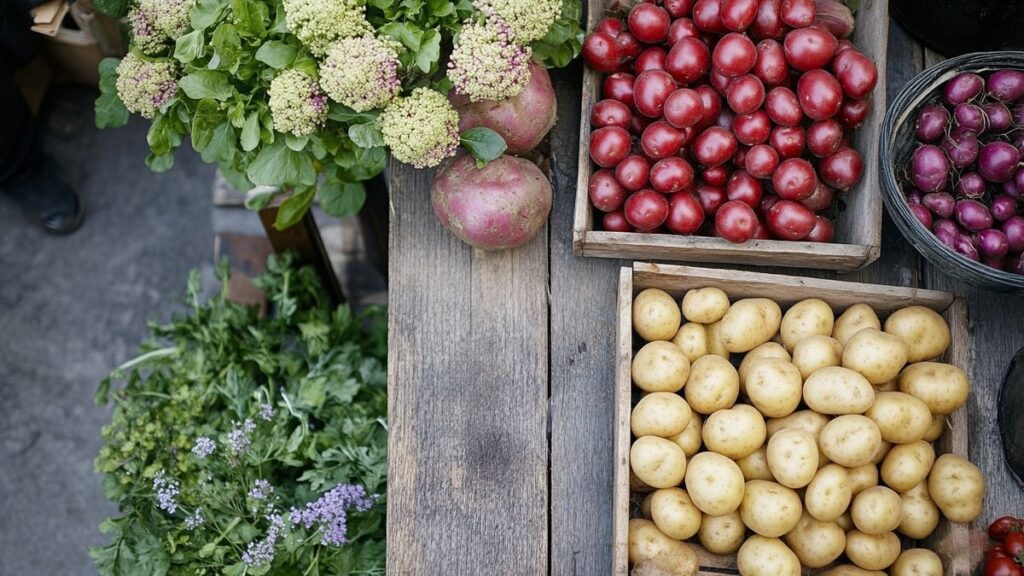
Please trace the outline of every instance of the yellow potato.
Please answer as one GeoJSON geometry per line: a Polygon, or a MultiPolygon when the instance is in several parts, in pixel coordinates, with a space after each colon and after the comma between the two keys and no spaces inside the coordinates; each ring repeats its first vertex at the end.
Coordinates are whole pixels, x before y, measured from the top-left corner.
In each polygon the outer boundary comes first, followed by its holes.
{"type": "Polygon", "coordinates": [[[667,574],[674,576],[683,576],[696,574],[698,567],[698,559],[695,551],[687,544],[671,538],[662,533],[652,521],[644,519],[630,519],[628,530],[628,558],[630,563],[635,564],[645,561],[662,561],[667,574]]]}
{"type": "Polygon", "coordinates": [[[745,354],[739,366],[738,371],[741,391],[744,390],[746,376],[749,371],[752,364],[761,359],[774,358],[790,361],[791,357],[789,353],[781,344],[774,342],[767,342],[750,351],[745,354]]]}
{"type": "Polygon", "coordinates": [[[630,459],[631,469],[642,482],[654,488],[664,488],[676,486],[682,481],[687,467],[686,456],[680,447],[672,441],[654,436],[643,436],[634,441],[630,450],[630,459]]]}
{"type": "Polygon", "coordinates": [[[839,518],[848,508],[852,498],[852,487],[848,470],[836,464],[829,464],[819,469],[808,485],[804,495],[805,506],[809,514],[817,520],[824,522],[832,522],[839,518]]]}
{"type": "Polygon", "coordinates": [[[895,392],[899,390],[898,381],[898,377],[890,380],[884,383],[877,385],[872,385],[876,392],[876,394],[884,392],[895,392]]]}
{"type": "Polygon", "coordinates": [[[799,341],[793,348],[792,362],[797,368],[801,375],[805,379],[815,372],[823,368],[841,365],[843,349],[842,345],[836,340],[826,335],[814,335],[799,341]]]}
{"type": "Polygon", "coordinates": [[[844,564],[835,567],[821,574],[821,576],[887,576],[885,572],[879,571],[865,570],[851,564],[844,564]]]}
{"type": "Polygon", "coordinates": [[[937,414],[932,416],[932,419],[930,424],[922,439],[929,442],[932,442],[938,439],[942,435],[945,430],[946,424],[946,415],[942,414],[937,414]]]}
{"type": "Polygon", "coordinates": [[[639,400],[631,413],[630,424],[633,435],[638,437],[648,435],[652,435],[667,438],[675,436],[683,432],[691,419],[692,413],[690,408],[683,398],[677,394],[669,392],[654,392],[646,395],[639,400]]]}
{"type": "Polygon", "coordinates": [[[853,500],[850,508],[851,518],[857,529],[866,534],[875,535],[891,532],[897,528],[901,520],[901,500],[898,494],[889,488],[882,486],[874,486],[859,493],[853,500]]]}
{"type": "Polygon", "coordinates": [[[934,449],[930,443],[925,441],[917,441],[912,443],[896,445],[887,454],[880,467],[880,475],[885,484],[897,492],[905,492],[925,481],[934,463],[936,458],[934,449]]]}
{"type": "Polygon", "coordinates": [[[865,489],[878,485],[879,479],[879,474],[877,466],[873,463],[868,463],[863,465],[849,468],[848,471],[850,481],[851,493],[855,496],[865,489]]]}
{"type": "Polygon", "coordinates": [[[734,461],[722,455],[712,452],[700,452],[692,458],[686,471],[685,480],[685,488],[693,502],[703,513],[713,516],[721,516],[737,510],[743,498],[745,484],[742,473],[734,461]]]}
{"type": "MultiPolygon", "coordinates": [[[[774,418],[766,420],[766,426],[767,434],[769,438],[782,429],[789,427],[796,427],[804,430],[812,434],[817,442],[821,430],[829,421],[828,417],[817,413],[811,410],[801,410],[782,418],[774,418]]],[[[819,445],[819,456],[818,458],[819,466],[823,466],[828,463],[828,459],[821,450],[819,445]]]]}
{"type": "Polygon", "coordinates": [[[872,328],[867,328],[858,332],[848,339],[844,346],[842,365],[860,373],[872,384],[882,384],[898,376],[907,361],[907,347],[901,338],[872,328]]]}
{"type": "Polygon", "coordinates": [[[966,403],[969,394],[970,384],[965,372],[957,367],[947,364],[931,362],[919,362],[906,367],[900,375],[899,382],[900,391],[910,394],[922,400],[933,414],[949,414],[966,403]]]}
{"type": "Polygon", "coordinates": [[[727,294],[719,288],[709,287],[698,289],[691,289],[684,296],[681,306],[683,316],[690,322],[694,322],[702,324],[710,324],[721,320],[729,308],[730,304],[727,294]]]}
{"type": "Polygon", "coordinates": [[[829,336],[832,332],[835,318],[831,306],[819,299],[813,298],[803,300],[793,305],[784,315],[781,322],[780,333],[784,346],[789,350],[793,350],[797,343],[806,338],[817,335],[829,336]]]}
{"type": "Polygon", "coordinates": [[[669,342],[655,341],[644,345],[636,354],[632,362],[631,373],[634,384],[642,390],[649,392],[677,392],[685,385],[690,374],[690,365],[688,359],[681,349],[669,342]]]}
{"type": "Polygon", "coordinates": [[[766,427],[762,416],[756,409],[748,405],[741,404],[729,409],[719,410],[707,417],[702,429],[703,441],[708,450],[721,454],[735,460],[748,456],[764,444],[766,436],[766,427]]]}
{"type": "Polygon", "coordinates": [[[735,353],[747,352],[771,339],[778,330],[781,319],[781,311],[774,301],[763,298],[752,298],[737,301],[729,309],[721,320],[721,340],[726,350],[735,353]],[[774,321],[777,316],[780,322],[774,321]]]}
{"type": "Polygon", "coordinates": [[[856,565],[866,570],[883,570],[889,567],[897,558],[901,550],[899,538],[892,532],[874,535],[865,534],[856,529],[847,533],[846,550],[847,557],[856,565]]]}
{"type": "Polygon", "coordinates": [[[950,454],[943,454],[936,459],[928,479],[928,488],[931,498],[949,521],[960,523],[968,523],[977,519],[982,510],[982,503],[985,493],[985,479],[976,465],[961,457],[950,454]]]}
{"type": "Polygon", "coordinates": [[[845,346],[848,339],[862,329],[868,328],[881,329],[881,324],[876,314],[872,308],[865,304],[855,304],[849,308],[835,321],[832,334],[832,337],[839,341],[841,345],[845,346]]]}
{"type": "Polygon", "coordinates": [[[704,325],[690,322],[682,325],[672,340],[672,343],[678,346],[684,353],[691,363],[695,361],[699,358],[709,353],[708,340],[707,333],[704,325]]]}
{"type": "Polygon", "coordinates": [[[811,374],[803,384],[803,398],[808,407],[819,413],[832,415],[861,414],[870,408],[874,401],[875,393],[869,382],[860,374],[850,369],[842,367],[825,367],[811,374]]]}
{"type": "Polygon", "coordinates": [[[744,495],[739,510],[744,524],[759,535],[771,538],[780,537],[792,530],[799,521],[802,509],[800,498],[794,490],[773,482],[761,480],[753,480],[746,483],[744,495]]]}
{"type": "Polygon", "coordinates": [[[816,440],[812,434],[798,428],[792,427],[781,430],[772,436],[767,445],[767,460],[772,474],[779,483],[789,488],[801,488],[808,485],[815,476],[818,469],[818,448],[816,440]]]}
{"type": "Polygon", "coordinates": [[[690,458],[700,450],[702,443],[702,420],[699,414],[693,413],[685,429],[679,434],[670,438],[674,442],[682,448],[687,458],[690,458]]]}
{"type": "Polygon", "coordinates": [[[763,358],[749,365],[744,386],[746,394],[754,406],[766,417],[784,417],[794,412],[801,400],[803,383],[799,370],[792,363],[776,358],[763,358]]]}
{"type": "Polygon", "coordinates": [[[891,567],[890,576],[944,576],[944,571],[942,561],[934,551],[922,548],[916,548],[903,551],[891,567]]]}
{"type": "Polygon", "coordinates": [[[689,376],[685,388],[684,395],[692,410],[705,415],[730,407],[735,403],[738,396],[738,375],[736,370],[727,359],[715,355],[708,355],[697,360],[690,369],[689,376]]]}
{"type": "Polygon", "coordinates": [[[880,465],[891,449],[894,445],[891,443],[882,439],[871,461],[874,465],[880,465]]]}
{"type": "Polygon", "coordinates": [[[862,415],[842,415],[831,420],[820,432],[818,441],[822,450],[831,461],[849,468],[863,465],[871,462],[881,442],[880,432],[874,422],[862,415]]]}
{"type": "Polygon", "coordinates": [[[700,527],[702,513],[693,504],[688,494],[682,489],[673,487],[660,489],[650,495],[650,515],[655,524],[665,535],[678,540],[685,540],[695,535],[700,527]]]}
{"type": "Polygon", "coordinates": [[[950,329],[941,315],[929,308],[921,306],[911,306],[892,313],[885,321],[885,332],[898,336],[904,341],[908,349],[908,362],[913,363],[937,358],[945,352],[951,341],[950,329]]]}
{"type": "Polygon", "coordinates": [[[744,541],[746,536],[746,527],[743,523],[737,510],[720,516],[713,516],[705,515],[702,519],[698,534],[699,541],[706,550],[715,554],[733,554],[737,552],[744,541]]]}
{"type": "Polygon", "coordinates": [[[721,321],[704,326],[707,338],[708,354],[719,356],[728,360],[730,357],[730,352],[726,349],[722,340],[721,327],[721,321]]]}
{"type": "Polygon", "coordinates": [[[931,498],[926,482],[923,482],[901,494],[901,521],[898,528],[899,532],[912,539],[920,540],[928,537],[935,531],[940,519],[940,511],[931,498]]]}
{"type": "Polygon", "coordinates": [[[779,539],[753,535],[739,549],[736,560],[738,570],[741,576],[800,576],[801,572],[800,563],[796,555],[779,539]]]}
{"type": "Polygon", "coordinates": [[[848,510],[835,520],[835,523],[841,527],[847,533],[854,528],[851,517],[848,510]]]}
{"type": "Polygon", "coordinates": [[[899,444],[913,442],[922,439],[932,423],[932,417],[927,405],[916,397],[902,392],[884,392],[875,394],[875,401],[864,415],[873,420],[879,428],[883,440],[899,444]]]}
{"type": "Polygon", "coordinates": [[[805,511],[797,524],[784,538],[787,545],[797,556],[801,564],[810,568],[821,568],[834,562],[845,551],[845,531],[834,522],[826,522],[815,519],[805,511]]]}
{"type": "Polygon", "coordinates": [[[680,309],[675,300],[667,293],[658,289],[651,288],[642,291],[634,299],[632,309],[633,328],[644,340],[651,341],[670,340],[678,331],[681,321],[681,314],[680,309]]]}
{"type": "Polygon", "coordinates": [[[775,479],[768,464],[767,457],[767,446],[763,445],[749,455],[736,461],[742,472],[745,480],[765,480],[774,481],[775,479]]]}

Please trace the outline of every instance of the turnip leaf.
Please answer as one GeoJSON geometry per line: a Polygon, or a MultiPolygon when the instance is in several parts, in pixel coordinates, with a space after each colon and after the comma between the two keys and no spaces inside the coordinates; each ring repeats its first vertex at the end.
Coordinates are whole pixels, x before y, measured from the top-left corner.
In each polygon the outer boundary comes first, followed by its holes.
{"type": "Polygon", "coordinates": [[[493,130],[485,127],[479,127],[468,130],[461,135],[460,144],[474,157],[478,168],[482,168],[488,163],[498,158],[503,154],[507,147],[505,140],[493,130]]]}

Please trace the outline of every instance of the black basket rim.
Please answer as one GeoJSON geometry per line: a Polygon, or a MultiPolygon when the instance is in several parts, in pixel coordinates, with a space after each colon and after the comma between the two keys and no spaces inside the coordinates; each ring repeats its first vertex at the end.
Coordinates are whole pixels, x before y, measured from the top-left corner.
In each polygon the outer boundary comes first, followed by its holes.
{"type": "Polygon", "coordinates": [[[992,268],[961,255],[943,244],[916,219],[904,198],[895,174],[893,154],[899,147],[896,140],[900,130],[908,120],[913,122],[913,115],[921,104],[931,99],[943,82],[964,71],[982,72],[992,69],[1015,68],[1024,70],[1024,51],[996,51],[971,53],[946,60],[923,71],[910,80],[896,95],[883,118],[879,142],[880,184],[883,200],[889,213],[905,238],[922,256],[945,272],[973,285],[1004,291],[1024,292],[1024,276],[992,268]]]}

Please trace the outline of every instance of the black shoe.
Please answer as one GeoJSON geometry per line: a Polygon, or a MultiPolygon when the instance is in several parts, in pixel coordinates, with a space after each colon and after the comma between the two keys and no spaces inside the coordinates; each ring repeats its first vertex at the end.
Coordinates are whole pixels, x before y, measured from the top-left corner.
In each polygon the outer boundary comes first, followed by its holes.
{"type": "Polygon", "coordinates": [[[16,202],[29,219],[47,233],[55,235],[69,234],[78,228],[84,218],[84,207],[78,193],[55,175],[52,163],[46,162],[41,168],[19,183],[5,188],[4,192],[16,202]]]}

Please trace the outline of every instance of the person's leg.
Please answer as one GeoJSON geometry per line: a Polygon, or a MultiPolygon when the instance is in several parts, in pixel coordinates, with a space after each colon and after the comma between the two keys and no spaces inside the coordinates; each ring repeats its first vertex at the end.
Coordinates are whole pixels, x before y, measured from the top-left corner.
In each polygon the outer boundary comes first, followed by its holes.
{"type": "Polygon", "coordinates": [[[42,152],[41,137],[30,110],[14,81],[13,67],[25,64],[32,54],[28,49],[34,42],[34,37],[25,38],[25,33],[33,34],[28,28],[30,24],[14,3],[8,3],[4,11],[4,0],[0,0],[0,50],[0,195],[12,199],[29,218],[48,232],[59,234],[72,232],[83,218],[81,204],[76,193],[57,177],[52,166],[48,166],[42,152]]]}

